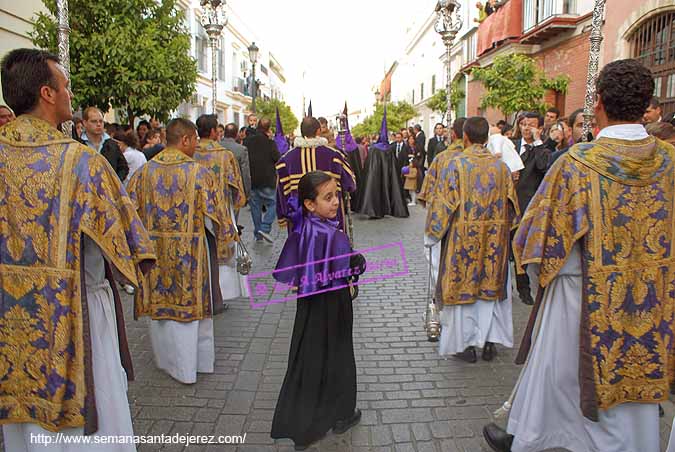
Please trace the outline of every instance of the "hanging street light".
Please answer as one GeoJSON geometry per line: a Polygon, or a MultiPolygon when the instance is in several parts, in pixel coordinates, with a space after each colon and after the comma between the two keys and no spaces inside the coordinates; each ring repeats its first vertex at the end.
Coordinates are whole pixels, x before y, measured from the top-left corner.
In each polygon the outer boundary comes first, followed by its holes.
{"type": "Polygon", "coordinates": [[[252,99],[252,112],[256,114],[256,98],[257,94],[256,69],[256,63],[258,58],[259,48],[255,44],[255,42],[251,42],[253,43],[248,47],[249,57],[250,61],[252,65],[252,76],[251,83],[252,93],[251,91],[252,99]]]}
{"type": "Polygon", "coordinates": [[[227,19],[225,11],[226,0],[201,0],[200,5],[202,9],[202,13],[200,21],[208,36],[211,49],[212,67],[212,72],[211,76],[212,82],[212,114],[217,115],[217,51],[218,41],[221,35],[223,29],[227,23],[227,19]]]}
{"type": "Polygon", "coordinates": [[[458,0],[438,0],[435,10],[437,15],[437,19],[434,27],[436,32],[440,34],[443,42],[446,48],[446,85],[447,105],[446,116],[447,126],[451,128],[451,117],[452,113],[451,100],[451,85],[452,81],[451,72],[451,49],[455,38],[462,26],[461,16],[459,12],[460,6],[458,0]]]}

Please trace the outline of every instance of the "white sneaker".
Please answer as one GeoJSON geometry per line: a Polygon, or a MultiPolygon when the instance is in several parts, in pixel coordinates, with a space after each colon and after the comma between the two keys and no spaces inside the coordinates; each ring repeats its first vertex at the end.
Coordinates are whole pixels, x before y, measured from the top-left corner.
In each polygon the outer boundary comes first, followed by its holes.
{"type": "Polygon", "coordinates": [[[410,202],[412,203],[408,203],[407,206],[411,207],[416,205],[417,204],[410,202]]]}
{"type": "Polygon", "coordinates": [[[131,285],[124,285],[124,289],[127,294],[132,295],[135,293],[135,288],[131,285]]]}
{"type": "Polygon", "coordinates": [[[268,233],[260,231],[259,230],[259,235],[266,241],[269,243],[273,243],[274,242],[274,238],[268,233]]]}

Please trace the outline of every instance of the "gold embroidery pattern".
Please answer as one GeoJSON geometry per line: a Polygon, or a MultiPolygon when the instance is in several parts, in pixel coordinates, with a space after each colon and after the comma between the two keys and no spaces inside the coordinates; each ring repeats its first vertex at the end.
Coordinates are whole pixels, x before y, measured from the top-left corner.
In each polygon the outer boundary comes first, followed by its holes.
{"type": "MultiPolygon", "coordinates": [[[[210,169],[215,174],[217,184],[223,195],[226,211],[230,213],[230,207],[233,201],[233,197],[246,202],[243,189],[243,182],[241,185],[241,190],[232,186],[230,181],[237,180],[242,181],[238,169],[238,163],[234,159],[234,168],[237,168],[235,175],[229,157],[234,158],[233,154],[219,146],[215,141],[202,139],[200,145],[195,153],[194,158],[197,162],[210,169]]],[[[234,253],[233,241],[227,241],[217,240],[218,264],[227,264],[231,259],[234,253]]],[[[234,227],[230,218],[230,227],[234,227]]],[[[235,240],[238,240],[238,235],[235,234],[235,240]]],[[[235,205],[235,208],[244,207],[235,205]]]]}
{"type": "Polygon", "coordinates": [[[464,150],[462,140],[457,140],[451,144],[449,148],[436,155],[425,175],[420,192],[417,197],[417,198],[424,206],[436,190],[435,185],[440,171],[453,159],[461,155],[464,150]]]}
{"type": "Polygon", "coordinates": [[[478,299],[499,301],[505,298],[505,283],[507,275],[509,232],[516,225],[519,212],[516,195],[509,170],[500,159],[491,155],[485,148],[475,146],[466,150],[462,155],[451,160],[440,170],[427,215],[426,234],[435,239],[445,241],[439,273],[439,284],[440,298],[445,305],[472,304],[478,299]]]}
{"type": "Polygon", "coordinates": [[[213,221],[216,235],[216,242],[233,242],[235,232],[220,189],[213,172],[176,149],[168,148],[157,156],[134,175],[128,185],[129,195],[138,207],[139,214],[155,245],[158,257],[157,265],[146,275],[143,290],[138,291],[135,298],[135,312],[137,316],[149,316],[155,320],[172,320],[187,322],[203,319],[211,315],[211,308],[205,222],[207,217],[213,221]]]}
{"type": "Polygon", "coordinates": [[[0,382],[0,423],[35,423],[51,431],[84,426],[86,413],[84,401],[86,397],[83,330],[84,326],[80,272],[81,237],[84,232],[97,243],[110,263],[135,285],[139,279],[138,262],[155,257],[151,242],[128,197],[123,195],[119,180],[102,156],[64,136],[48,124],[36,118],[24,115],[0,129],[0,263],[0,382]]]}
{"type": "Polygon", "coordinates": [[[222,172],[231,192],[230,198],[235,209],[240,209],[245,206],[247,201],[243,181],[238,163],[235,156],[231,151],[224,148],[213,140],[201,139],[198,149],[194,156],[195,160],[209,162],[205,164],[212,169],[217,176],[222,172]],[[213,154],[224,153],[224,160],[213,154]]]}
{"type": "Polygon", "coordinates": [[[582,331],[589,331],[590,344],[581,351],[591,362],[592,374],[598,409],[607,409],[625,402],[655,402],[666,400],[673,377],[673,324],[675,320],[675,260],[673,256],[675,179],[670,148],[651,138],[640,142],[602,139],[596,143],[577,145],[550,170],[527,211],[514,243],[514,252],[521,263],[541,262],[541,284],[548,285],[561,269],[574,243],[583,237],[584,282],[583,288],[586,318],[582,318],[582,331]]]}

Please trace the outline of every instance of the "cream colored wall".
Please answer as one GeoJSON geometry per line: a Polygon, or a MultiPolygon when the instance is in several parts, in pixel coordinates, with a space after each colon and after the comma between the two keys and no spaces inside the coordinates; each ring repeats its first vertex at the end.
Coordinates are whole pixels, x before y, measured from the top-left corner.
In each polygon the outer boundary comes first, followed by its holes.
{"type": "MultiPolygon", "coordinates": [[[[46,10],[41,0],[0,0],[0,59],[7,53],[14,49],[24,47],[33,47],[31,40],[28,34],[32,29],[32,19],[38,12],[46,10]]],[[[1,92],[0,93],[0,103],[4,103],[1,92]]]]}

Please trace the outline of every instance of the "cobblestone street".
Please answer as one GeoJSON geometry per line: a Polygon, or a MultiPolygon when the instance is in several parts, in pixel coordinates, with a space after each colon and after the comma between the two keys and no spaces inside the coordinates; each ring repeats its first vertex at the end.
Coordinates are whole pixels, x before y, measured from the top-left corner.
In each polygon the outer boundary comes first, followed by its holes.
{"type": "MultiPolygon", "coordinates": [[[[491,413],[507,399],[520,369],[512,363],[516,352],[499,347],[496,359],[490,363],[480,360],[474,365],[438,358],[436,344],[428,343],[422,325],[428,271],[421,244],[424,216],[421,207],[413,207],[409,219],[368,220],[357,216],[355,226],[357,249],[403,241],[411,275],[363,286],[354,308],[354,336],[358,375],[358,406],[364,412],[361,424],[340,436],[331,433],[311,450],[325,451],[432,452],[478,452],[488,450],[482,438],[482,426],[491,420],[491,413]]],[[[230,309],[215,318],[216,370],[214,374],[200,375],[195,385],[181,385],[154,366],[146,321],[132,321],[130,297],[125,295],[127,326],[137,379],[131,383],[128,392],[136,434],[246,435],[245,445],[179,446],[140,446],[139,451],[225,450],[250,451],[292,451],[294,445],[288,440],[274,442],[269,435],[273,412],[285,371],[296,303],[277,304],[254,310],[250,308],[248,298],[230,304],[230,309]]],[[[249,248],[255,259],[254,272],[272,268],[286,236],[275,228],[273,234],[277,239],[273,246],[266,243],[250,243],[249,248]]],[[[530,309],[515,298],[513,311],[517,345],[530,309]]],[[[663,404],[667,414],[662,420],[661,440],[665,447],[673,414],[673,403],[663,404]]],[[[246,225],[245,238],[251,240],[250,212],[244,208],[240,221],[246,225]]]]}
{"type": "MultiPolygon", "coordinates": [[[[355,217],[355,239],[359,249],[403,241],[411,275],[361,286],[354,308],[354,337],[358,376],[358,407],[364,412],[361,424],[341,436],[330,434],[312,449],[317,451],[440,452],[464,451],[477,452],[488,450],[482,438],[482,426],[491,419],[491,413],[507,399],[520,369],[514,363],[515,351],[499,347],[496,359],[490,363],[480,360],[474,365],[438,357],[436,344],[428,343],[422,327],[428,269],[421,244],[424,210],[414,206],[408,219],[369,220],[360,216],[355,217]]],[[[154,366],[146,321],[134,322],[127,308],[127,325],[136,373],[136,381],[131,383],[128,392],[136,434],[188,434],[247,435],[245,444],[236,451],[292,451],[291,440],[273,441],[269,435],[273,412],[285,372],[295,311],[295,301],[252,310],[246,298],[230,304],[230,309],[215,318],[216,372],[210,375],[200,374],[196,384],[189,386],[176,382],[154,366]]],[[[254,260],[254,272],[273,268],[287,234],[275,228],[273,234],[277,239],[273,246],[266,243],[253,243],[249,209],[242,209],[239,222],[246,225],[245,238],[254,260]]],[[[515,298],[513,308],[516,345],[519,343],[530,309],[515,298]]],[[[661,436],[664,446],[667,441],[674,409],[672,403],[666,403],[661,436]]],[[[183,450],[235,450],[235,446],[192,446],[183,450]]],[[[139,447],[140,452],[155,450],[182,451],[181,446],[139,447]]]]}

